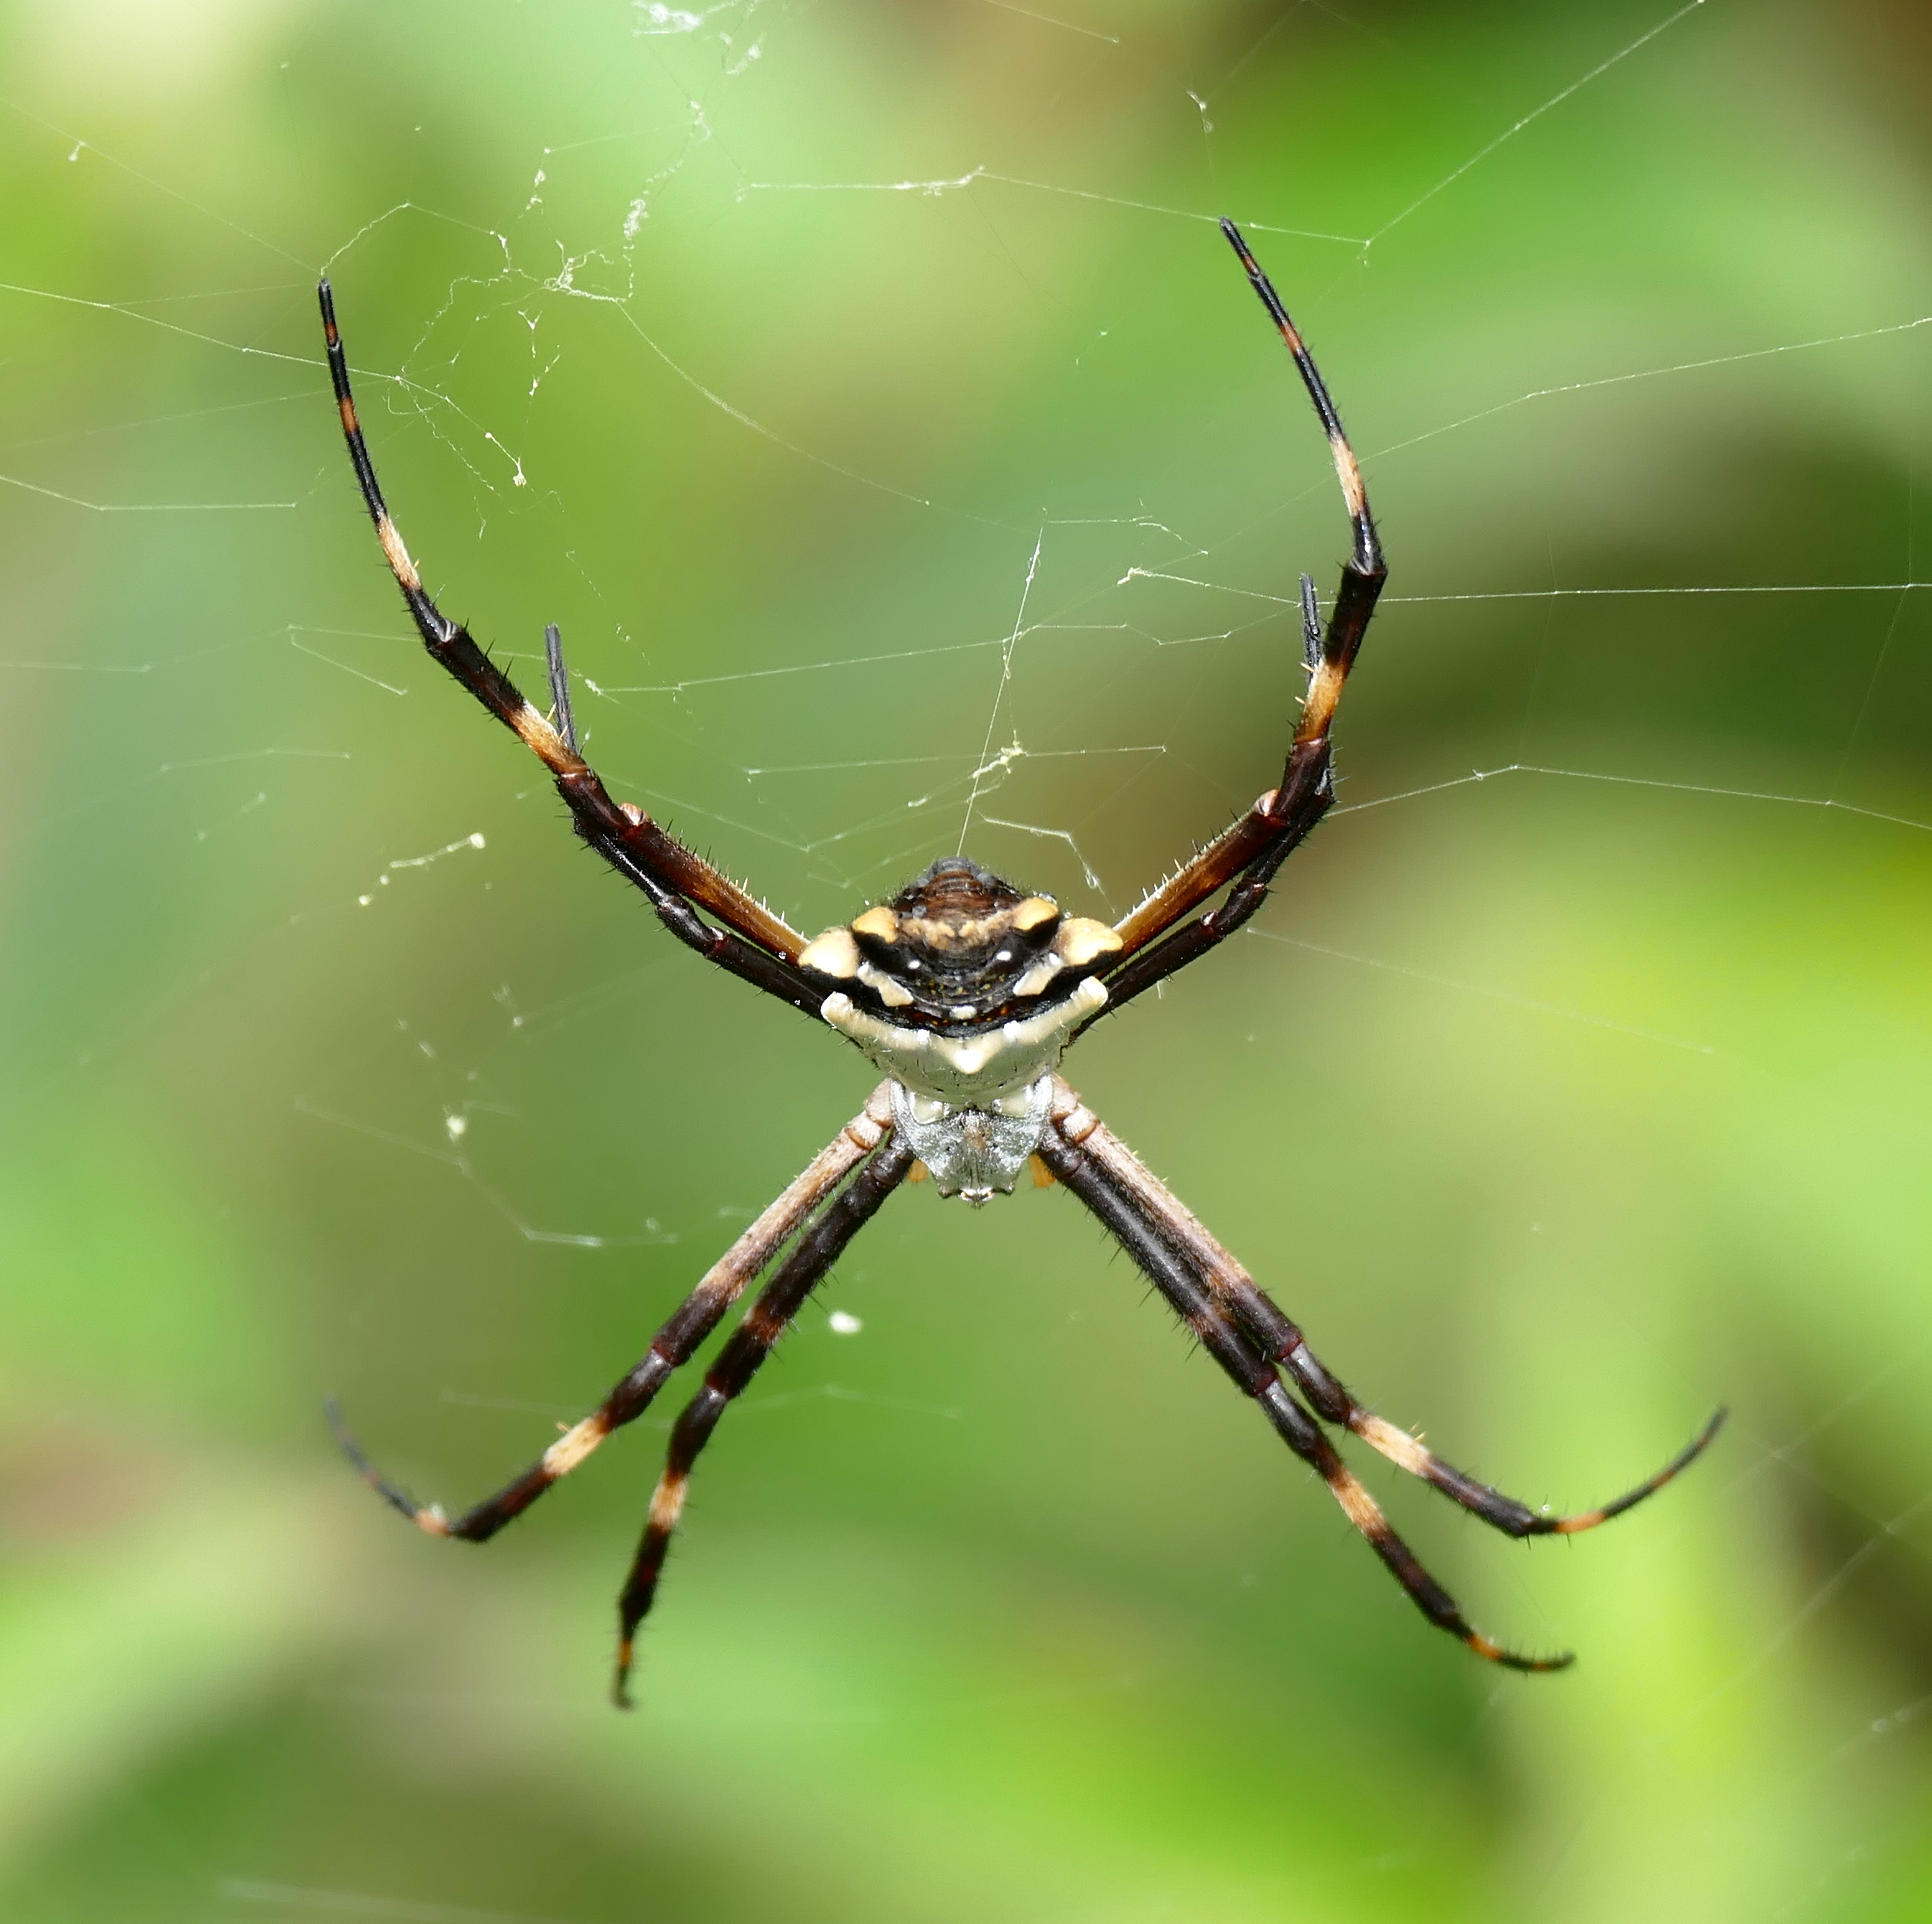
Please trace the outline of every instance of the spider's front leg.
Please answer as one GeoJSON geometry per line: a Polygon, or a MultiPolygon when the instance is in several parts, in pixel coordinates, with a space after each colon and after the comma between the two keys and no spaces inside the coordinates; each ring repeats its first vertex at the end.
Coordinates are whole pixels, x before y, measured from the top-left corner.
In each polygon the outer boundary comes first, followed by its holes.
{"type": "Polygon", "coordinates": [[[633,806],[616,804],[578,750],[557,630],[546,630],[546,647],[554,703],[554,722],[537,710],[460,624],[445,617],[428,593],[384,500],[358,416],[329,284],[324,280],[318,289],[328,366],[349,455],[385,557],[428,653],[548,767],[584,839],[644,893],[671,933],[707,959],[806,1014],[816,1016],[823,996],[795,967],[806,941],[758,901],[633,806]],[[725,925],[713,929],[694,911],[700,908],[725,925]]]}
{"type": "Polygon", "coordinates": [[[1222,221],[1222,230],[1295,363],[1326,434],[1352,527],[1352,550],[1324,629],[1311,577],[1300,576],[1304,659],[1309,683],[1279,786],[1259,797],[1246,814],[1148,896],[1116,926],[1121,943],[1120,960],[1106,977],[1109,1013],[1171,975],[1235,932],[1260,908],[1278,868],[1315,827],[1334,800],[1330,726],[1345,683],[1360,647],[1388,574],[1358,463],[1320,373],[1282,302],[1232,221],[1222,221]],[[1227,899],[1182,927],[1183,919],[1226,886],[1227,899]]]}

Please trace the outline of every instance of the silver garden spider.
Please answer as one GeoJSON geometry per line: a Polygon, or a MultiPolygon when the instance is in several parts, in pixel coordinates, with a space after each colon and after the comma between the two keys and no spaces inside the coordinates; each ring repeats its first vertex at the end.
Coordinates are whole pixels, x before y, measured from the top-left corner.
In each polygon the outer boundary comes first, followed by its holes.
{"type": "Polygon", "coordinates": [[[1056,1071],[1065,1050],[1101,1015],[1119,1008],[1234,934],[1261,906],[1276,872],[1333,802],[1331,720],[1387,572],[1355,456],[1302,338],[1232,222],[1222,227],[1295,363],[1328,437],[1352,525],[1354,545],[1324,629],[1312,578],[1300,578],[1306,693],[1280,784],[1115,926],[1073,915],[959,857],[939,859],[896,896],[808,941],[634,806],[616,803],[579,752],[557,628],[545,631],[553,709],[541,713],[429,596],[386,506],[358,421],[328,282],[318,289],[329,366],[350,458],[388,563],[430,653],[546,764],[584,840],[642,891],[670,932],[711,962],[845,1036],[886,1074],[865,1106],[711,1268],[604,1401],[504,1488],[455,1518],[416,1502],[371,1466],[330,1406],[340,1441],[372,1488],[429,1535],[486,1541],[648,1406],[752,1280],[786,1251],[676,1421],[620,1606],[615,1700],[626,1704],[635,1631],[650,1607],[693,1465],[730,1402],[742,1392],[820,1280],[901,1182],[929,1175],[940,1193],[982,1205],[1028,1166],[1066,1186],[1100,1221],[1294,1454],[1313,1468],[1424,1616],[1487,1660],[1525,1671],[1556,1670],[1571,1658],[1519,1655],[1476,1629],[1394,1532],[1322,1426],[1341,1427],[1510,1537],[1579,1532],[1629,1509],[1666,1484],[1708,1446],[1724,1412],[1658,1473],[1608,1505],[1565,1517],[1532,1509],[1446,1463],[1411,1435],[1364,1408],[1310,1352],[1300,1331],[1206,1228],[1084,1104],[1056,1071]]]}

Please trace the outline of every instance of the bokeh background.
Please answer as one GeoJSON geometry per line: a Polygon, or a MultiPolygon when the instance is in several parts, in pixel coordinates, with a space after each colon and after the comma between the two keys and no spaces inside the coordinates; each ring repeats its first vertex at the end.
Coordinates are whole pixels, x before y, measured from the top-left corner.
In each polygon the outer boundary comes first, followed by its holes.
{"type": "Polygon", "coordinates": [[[787,1920],[1900,1919],[1932,1914],[1932,645],[1924,11],[1905,1],[620,5],[14,0],[0,23],[0,1909],[118,1924],[352,1915],[419,1924],[787,1920]],[[1288,869],[1252,933],[1104,1025],[1069,1064],[1084,1094],[1238,1250],[1377,1406],[1532,1501],[1580,1505],[1622,1488],[1731,1406],[1712,1456],[1652,1505],[1597,1535],[1514,1546],[1369,1464],[1399,1525],[1483,1625],[1537,1648],[1574,1647],[1560,1677],[1500,1676],[1429,1631],[1306,1477],[1062,1193],[1025,1191],[976,1215],[909,1190],[890,1205],[728,1418],[702,1465],[640,1677],[643,1708],[604,1703],[613,1607],[677,1391],[484,1551],[402,1528],[333,1452],[320,1406],[338,1391],[380,1457],[424,1496],[466,1502],[525,1461],[604,1388],[746,1218],[861,1100],[866,1065],[775,1005],[705,970],[576,851],[559,804],[520,752],[425,660],[384,574],[343,458],[315,335],[313,283],[326,266],[384,479],[410,545],[451,610],[526,675],[559,621],[581,680],[579,715],[614,788],[817,929],[965,846],[1087,913],[1123,909],[1274,777],[1296,692],[1295,576],[1326,590],[1346,536],[1325,452],[1291,370],[1207,217],[1238,216],[1318,352],[1364,456],[1393,565],[1341,727],[1347,809],[1288,869]]]}

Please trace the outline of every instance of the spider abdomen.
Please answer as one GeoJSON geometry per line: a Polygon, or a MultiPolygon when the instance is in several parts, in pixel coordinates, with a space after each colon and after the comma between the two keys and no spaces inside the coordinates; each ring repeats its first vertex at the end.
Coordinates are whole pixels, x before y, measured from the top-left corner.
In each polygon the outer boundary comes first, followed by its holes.
{"type": "Polygon", "coordinates": [[[955,1108],[934,1097],[914,1093],[896,1079],[890,1090],[895,1127],[924,1166],[941,1196],[958,1195],[974,1207],[982,1205],[995,1193],[1010,1193],[1040,1142],[1052,1100],[1052,1076],[1047,1073],[1028,1085],[979,1106],[955,1108]]]}

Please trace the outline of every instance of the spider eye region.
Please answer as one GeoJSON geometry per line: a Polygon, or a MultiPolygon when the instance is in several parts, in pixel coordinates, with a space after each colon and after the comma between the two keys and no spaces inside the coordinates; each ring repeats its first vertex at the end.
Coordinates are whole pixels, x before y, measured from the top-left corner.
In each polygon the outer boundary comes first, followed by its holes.
{"type": "Polygon", "coordinates": [[[1105,969],[1121,942],[1108,924],[1066,914],[1051,898],[1028,894],[962,856],[938,860],[889,902],[868,908],[847,925],[828,929],[800,952],[800,965],[838,986],[857,1009],[871,1014],[904,1013],[902,1019],[916,1026],[939,1022],[958,1029],[1028,1017],[1072,992],[1081,975],[1105,969]]]}

